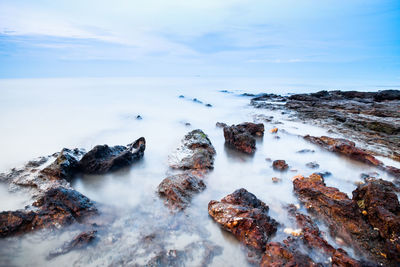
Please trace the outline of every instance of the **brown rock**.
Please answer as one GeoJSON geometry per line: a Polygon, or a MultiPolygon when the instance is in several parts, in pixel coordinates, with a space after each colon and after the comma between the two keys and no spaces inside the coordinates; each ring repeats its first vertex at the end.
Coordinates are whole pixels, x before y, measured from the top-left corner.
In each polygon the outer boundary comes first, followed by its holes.
{"type": "Polygon", "coordinates": [[[237,125],[233,125],[228,127],[224,127],[224,136],[226,144],[242,152],[250,154],[254,153],[256,148],[255,143],[255,136],[263,136],[264,132],[264,126],[262,123],[258,124],[247,122],[237,125]]]}
{"type": "Polygon", "coordinates": [[[287,170],[289,166],[288,165],[285,161],[286,160],[275,160],[272,165],[273,169],[282,171],[287,170]]]}
{"type": "Polygon", "coordinates": [[[74,250],[82,249],[86,247],[96,239],[96,235],[97,231],[93,231],[83,232],[78,235],[72,240],[69,242],[65,243],[62,247],[55,250],[51,252],[50,253],[47,258],[51,259],[60,255],[66,254],[71,251],[74,250]]]}
{"type": "Polygon", "coordinates": [[[203,191],[206,187],[202,179],[197,175],[189,173],[183,173],[167,177],[163,180],[158,187],[158,192],[161,197],[165,198],[166,204],[172,208],[182,209],[186,207],[190,202],[194,194],[203,191]]]}
{"type": "Polygon", "coordinates": [[[277,230],[278,223],[273,219],[268,216],[268,206],[257,198],[257,197],[246,190],[242,188],[223,198],[220,202],[213,200],[209,202],[208,207],[209,215],[226,230],[230,232],[241,242],[246,245],[259,251],[264,251],[266,245],[268,240],[277,230]]]}

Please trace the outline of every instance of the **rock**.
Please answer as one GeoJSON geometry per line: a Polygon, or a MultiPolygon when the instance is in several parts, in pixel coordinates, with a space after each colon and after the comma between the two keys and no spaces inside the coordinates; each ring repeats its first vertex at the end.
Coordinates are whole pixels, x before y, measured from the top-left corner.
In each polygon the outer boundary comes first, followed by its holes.
{"type": "Polygon", "coordinates": [[[306,164],[307,167],[313,169],[319,168],[319,164],[315,162],[310,162],[306,164]]]}
{"type": "Polygon", "coordinates": [[[137,115],[136,118],[138,120],[142,120],[143,119],[141,115],[137,115]]]}
{"type": "MultiPolygon", "coordinates": [[[[296,176],[293,181],[294,189],[300,200],[310,212],[322,218],[328,225],[332,235],[336,237],[342,238],[345,243],[352,245],[356,252],[378,264],[382,264],[388,266],[395,266],[399,264],[398,257],[399,253],[393,253],[397,250],[394,247],[397,241],[393,242],[382,237],[378,231],[366,220],[362,212],[363,202],[359,202],[357,198],[349,199],[347,195],[341,192],[336,188],[326,186],[322,177],[316,174],[312,174],[309,178],[305,178],[301,176],[296,176]]],[[[379,210],[383,207],[377,207],[379,210]]],[[[361,185],[363,187],[368,185],[361,185]]]]}
{"type": "Polygon", "coordinates": [[[78,235],[72,240],[69,242],[65,243],[62,247],[55,250],[51,252],[50,253],[47,258],[49,260],[53,258],[61,255],[66,254],[71,251],[74,250],[82,249],[86,247],[90,244],[96,239],[96,235],[97,231],[93,231],[83,232],[78,235]]]}
{"type": "Polygon", "coordinates": [[[366,151],[362,149],[357,148],[354,142],[345,139],[335,138],[331,138],[326,136],[316,137],[307,135],[303,138],[330,151],[335,152],[342,154],[359,161],[366,163],[370,165],[377,166],[382,165],[382,162],[378,160],[372,155],[366,151]]]}
{"type": "Polygon", "coordinates": [[[384,90],[377,92],[374,96],[374,100],[379,101],[396,100],[400,100],[400,90],[384,90]]]}
{"type": "Polygon", "coordinates": [[[216,127],[223,128],[229,126],[225,123],[221,122],[217,122],[216,125],[216,127]]]}
{"type": "Polygon", "coordinates": [[[103,174],[109,172],[115,171],[122,168],[130,165],[134,162],[142,158],[144,154],[145,146],[145,139],[142,137],[132,143],[126,146],[118,146],[110,147],[107,145],[98,145],[96,146],[82,157],[78,164],[81,172],[85,174],[103,174]]]}
{"type": "Polygon", "coordinates": [[[206,134],[200,129],[196,129],[188,133],[184,138],[181,145],[169,158],[169,164],[171,168],[184,170],[189,169],[212,169],[216,152],[210,140],[206,134]]]}
{"type": "Polygon", "coordinates": [[[204,103],[196,98],[193,98],[192,101],[196,103],[202,104],[204,103]]]}
{"type": "Polygon", "coordinates": [[[213,105],[208,103],[204,106],[209,107],[213,107],[213,105]]]}
{"type": "Polygon", "coordinates": [[[399,190],[393,183],[381,179],[377,180],[371,180],[364,184],[360,184],[353,192],[353,199],[361,210],[367,216],[367,220],[374,229],[377,229],[381,237],[386,240],[386,246],[387,252],[383,252],[387,255],[388,259],[392,259],[400,264],[400,206],[397,194],[399,190]]]}
{"type": "Polygon", "coordinates": [[[316,151],[309,149],[304,149],[297,151],[297,153],[313,153],[316,151]]]}
{"type": "Polygon", "coordinates": [[[184,95],[180,95],[179,98],[185,98],[185,96],[184,95]]]}
{"type": "Polygon", "coordinates": [[[271,178],[273,183],[277,183],[282,181],[283,180],[277,177],[273,177],[271,178]]]}
{"type": "Polygon", "coordinates": [[[278,128],[274,128],[270,130],[270,133],[277,133],[278,132],[278,128]]]}
{"type": "Polygon", "coordinates": [[[93,202],[92,202],[85,196],[74,190],[60,187],[49,190],[32,205],[38,209],[32,211],[28,210],[9,211],[1,212],[0,215],[0,236],[3,237],[17,235],[34,230],[62,225],[67,225],[76,222],[82,222],[87,217],[97,214],[97,210],[93,202]]]}
{"type": "Polygon", "coordinates": [[[274,170],[284,171],[287,170],[289,166],[288,165],[285,161],[286,160],[274,160],[272,166],[274,170]]]}
{"type": "Polygon", "coordinates": [[[260,267],[278,267],[282,266],[289,267],[307,267],[318,266],[312,259],[296,250],[294,250],[285,245],[278,242],[270,242],[266,247],[265,253],[261,261],[260,267]]]}
{"type": "Polygon", "coordinates": [[[226,230],[230,232],[241,242],[249,247],[263,252],[269,239],[277,230],[278,223],[275,220],[268,216],[268,206],[257,198],[257,197],[246,190],[242,188],[225,197],[219,201],[211,200],[208,205],[208,211],[210,216],[226,230]]]}
{"type": "Polygon", "coordinates": [[[262,123],[258,124],[247,122],[237,125],[233,125],[229,127],[224,127],[224,133],[225,143],[239,151],[244,152],[250,154],[254,153],[256,148],[255,144],[256,142],[254,136],[263,136],[264,132],[264,126],[262,123]]]}
{"type": "Polygon", "coordinates": [[[182,209],[188,206],[194,194],[203,191],[206,187],[203,181],[199,176],[189,173],[179,174],[170,176],[166,178],[162,181],[158,187],[158,192],[161,197],[165,198],[166,203],[169,207],[178,209],[182,209]]]}
{"type": "Polygon", "coordinates": [[[79,167],[78,162],[81,158],[85,151],[77,149],[72,150],[64,148],[59,154],[55,161],[47,167],[42,170],[41,173],[50,177],[53,179],[64,179],[70,181],[75,174],[79,171],[79,167]]]}
{"type": "Polygon", "coordinates": [[[307,247],[311,248],[320,252],[324,254],[327,260],[331,257],[332,266],[361,266],[361,264],[356,260],[350,257],[344,250],[340,248],[336,249],[325,240],[322,236],[318,226],[314,222],[310,217],[301,213],[297,211],[297,208],[290,204],[289,209],[289,214],[295,218],[298,226],[301,227],[302,234],[300,238],[307,247]]]}

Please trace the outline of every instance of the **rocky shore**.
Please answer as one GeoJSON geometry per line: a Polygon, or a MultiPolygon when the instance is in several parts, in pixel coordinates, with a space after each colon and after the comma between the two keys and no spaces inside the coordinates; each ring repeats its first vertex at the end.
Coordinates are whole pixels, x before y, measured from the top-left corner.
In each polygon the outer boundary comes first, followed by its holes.
{"type": "MultiPolygon", "coordinates": [[[[195,129],[187,132],[176,149],[169,153],[165,175],[160,177],[152,192],[154,196],[152,204],[144,208],[137,205],[139,218],[118,223],[127,231],[132,231],[134,222],[142,220],[148,233],[136,233],[140,238],[140,245],[134,244],[126,251],[132,258],[118,260],[114,265],[155,266],[186,266],[196,257],[200,258],[200,266],[208,266],[223,251],[223,247],[209,240],[210,235],[208,227],[219,227],[224,234],[238,240],[233,246],[241,245],[250,265],[267,266],[399,266],[400,262],[400,169],[383,162],[379,156],[384,156],[400,161],[400,91],[387,90],[378,92],[359,92],[323,91],[311,94],[300,94],[288,96],[264,94],[253,97],[250,104],[257,109],[278,110],[289,115],[289,119],[315,124],[329,128],[331,133],[342,134],[343,138],[307,135],[296,138],[317,148],[349,158],[361,164],[386,173],[393,178],[393,182],[377,178],[372,174],[365,174],[363,181],[354,186],[350,196],[327,182],[331,173],[327,170],[310,174],[321,166],[314,160],[305,164],[309,173],[303,176],[294,168],[300,165],[278,157],[265,159],[265,152],[259,149],[261,142],[280,141],[283,147],[286,131],[263,123],[239,122],[230,126],[221,122],[217,122],[218,137],[224,141],[225,154],[231,151],[240,155],[237,166],[258,157],[277,177],[265,179],[265,190],[279,190],[281,184],[288,182],[291,188],[285,194],[293,195],[298,202],[280,203],[280,214],[270,210],[271,205],[258,191],[257,196],[241,186],[216,198],[209,198],[200,213],[208,217],[211,226],[196,227],[189,223],[188,217],[194,214],[190,209],[208,189],[212,179],[217,179],[212,174],[215,167],[218,147],[202,129],[195,129]],[[169,235],[168,231],[173,232],[172,236],[180,231],[190,236],[195,232],[201,237],[184,246],[172,245],[165,240],[169,235]],[[149,215],[158,200],[164,213],[149,215]],[[135,260],[135,255],[148,254],[149,260],[139,264],[135,260]],[[157,220],[167,217],[165,225],[158,225],[157,220]],[[264,128],[271,128],[267,140],[264,128]]],[[[125,146],[98,145],[87,152],[83,149],[64,149],[60,152],[28,162],[25,166],[0,175],[0,182],[6,184],[11,192],[20,191],[30,195],[32,203],[23,209],[0,212],[0,239],[16,238],[38,230],[62,228],[74,224],[85,225],[84,230],[58,248],[48,252],[48,261],[74,251],[86,248],[100,242],[115,244],[113,240],[107,242],[99,229],[108,229],[110,222],[101,223],[99,206],[103,204],[93,201],[73,188],[70,183],[79,175],[106,175],[130,166],[144,157],[146,139],[142,137],[125,146]]],[[[313,149],[304,148],[293,153],[300,155],[316,153],[313,149]]],[[[266,124],[274,119],[263,115],[266,124]]],[[[250,174],[244,173],[243,178],[251,179],[250,174]]],[[[193,103],[203,103],[194,98],[193,103]]],[[[269,150],[270,155],[274,156],[274,150],[269,150]]]]}

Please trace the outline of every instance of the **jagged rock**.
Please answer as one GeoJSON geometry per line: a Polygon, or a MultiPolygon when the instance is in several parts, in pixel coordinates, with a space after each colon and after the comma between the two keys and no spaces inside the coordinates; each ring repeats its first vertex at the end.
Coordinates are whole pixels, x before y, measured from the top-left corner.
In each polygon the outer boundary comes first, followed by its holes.
{"type": "MultiPolygon", "coordinates": [[[[396,266],[399,262],[398,258],[399,252],[395,253],[395,245],[397,241],[393,242],[382,237],[377,229],[366,220],[368,212],[366,213],[360,208],[366,202],[358,202],[357,197],[353,200],[348,198],[346,194],[333,187],[326,186],[322,177],[316,174],[312,174],[309,178],[305,178],[301,176],[296,176],[293,181],[294,189],[299,198],[310,212],[315,214],[323,219],[330,228],[331,234],[342,238],[346,244],[350,244],[359,253],[365,257],[379,264],[383,264],[387,266],[396,266]]],[[[381,206],[377,209],[384,209],[381,206]]]]}
{"type": "Polygon", "coordinates": [[[72,150],[64,148],[59,154],[53,163],[48,166],[41,171],[41,173],[50,177],[54,179],[65,179],[69,181],[79,170],[78,162],[81,158],[85,151],[77,149],[72,150]]]}
{"type": "Polygon", "coordinates": [[[288,165],[285,161],[286,160],[275,160],[272,165],[273,169],[281,171],[287,170],[289,166],[288,165]]]}
{"type": "Polygon", "coordinates": [[[197,175],[189,173],[183,173],[170,176],[166,178],[162,181],[158,187],[158,192],[160,196],[166,199],[166,204],[172,208],[182,209],[186,207],[190,202],[194,194],[203,191],[206,187],[202,179],[197,175]]]}
{"type": "Polygon", "coordinates": [[[224,127],[224,136],[226,144],[240,151],[250,154],[254,153],[256,148],[255,143],[255,136],[263,136],[264,132],[264,126],[262,123],[258,124],[247,122],[241,124],[224,127]]]}
{"type": "Polygon", "coordinates": [[[208,205],[208,211],[210,216],[226,230],[230,232],[241,242],[246,245],[259,251],[264,251],[266,244],[269,239],[277,230],[278,223],[275,220],[268,216],[268,206],[257,198],[255,195],[242,188],[228,195],[219,201],[211,200],[208,205]]]}
{"type": "Polygon", "coordinates": [[[7,211],[0,213],[0,236],[4,237],[21,234],[29,231],[62,225],[67,225],[76,222],[81,222],[87,217],[97,214],[97,210],[93,202],[85,196],[74,190],[61,187],[48,190],[43,196],[33,203],[33,207],[37,207],[37,210],[29,210],[7,211]]]}
{"type": "Polygon", "coordinates": [[[229,126],[225,123],[221,122],[217,122],[216,125],[216,127],[223,128],[229,126]]]}
{"type": "Polygon", "coordinates": [[[325,240],[322,236],[318,226],[314,222],[310,217],[299,212],[295,209],[297,208],[290,204],[289,209],[289,214],[295,217],[298,226],[301,228],[302,234],[300,238],[307,247],[317,250],[322,253],[326,254],[326,258],[331,258],[332,266],[352,266],[359,267],[362,265],[358,261],[350,257],[344,250],[340,248],[336,249],[325,240]]]}
{"type": "Polygon", "coordinates": [[[186,135],[182,141],[182,145],[169,157],[169,163],[171,168],[184,170],[189,169],[213,169],[214,157],[216,153],[214,148],[211,143],[207,135],[200,129],[197,129],[190,132],[186,135]]]}
{"type": "Polygon", "coordinates": [[[62,247],[50,252],[47,258],[49,260],[53,258],[61,255],[66,254],[71,251],[74,250],[82,249],[86,247],[96,239],[96,235],[97,231],[93,231],[83,232],[78,235],[72,240],[69,242],[65,243],[62,247]]]}
{"type": "Polygon", "coordinates": [[[110,147],[107,145],[98,145],[96,146],[82,157],[78,164],[79,166],[79,171],[86,174],[103,174],[108,172],[115,171],[119,169],[130,165],[134,162],[138,160],[143,157],[145,148],[145,139],[142,137],[132,143],[126,146],[118,146],[110,147]]]}

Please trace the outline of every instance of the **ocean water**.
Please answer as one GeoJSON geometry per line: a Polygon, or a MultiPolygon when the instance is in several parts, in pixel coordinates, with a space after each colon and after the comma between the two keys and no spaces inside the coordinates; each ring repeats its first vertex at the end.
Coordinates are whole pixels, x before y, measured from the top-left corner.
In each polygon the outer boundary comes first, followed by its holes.
{"type": "MultiPolygon", "coordinates": [[[[130,167],[114,173],[105,175],[76,177],[72,184],[74,188],[98,203],[102,213],[97,242],[84,250],[71,252],[50,260],[46,258],[49,252],[72,238],[82,230],[82,225],[73,225],[62,229],[37,231],[23,236],[0,240],[0,266],[102,266],[139,265],[148,263],[154,257],[181,250],[188,250],[184,266],[247,266],[246,251],[232,235],[224,231],[208,216],[207,205],[210,200],[218,200],[237,189],[244,187],[270,206],[270,215],[281,223],[277,234],[271,239],[279,241],[287,236],[283,231],[285,227],[294,227],[285,210],[285,205],[299,202],[293,193],[291,178],[297,174],[308,175],[316,171],[328,171],[333,174],[326,178],[327,185],[336,187],[350,195],[355,188],[354,182],[361,181],[360,174],[377,171],[382,178],[391,179],[387,174],[368,166],[323,150],[303,140],[299,135],[328,135],[325,129],[287,120],[285,114],[249,107],[250,98],[239,95],[245,92],[256,93],[263,92],[284,94],[298,92],[310,92],[329,88],[307,87],[300,85],[275,85],[267,80],[235,79],[169,78],[152,78],[0,80],[0,122],[2,126],[0,142],[0,171],[6,171],[36,157],[54,153],[65,147],[70,148],[81,147],[89,150],[97,144],[124,145],[132,142],[142,136],[146,138],[146,149],[144,158],[130,167]],[[168,156],[175,150],[186,133],[199,127],[209,136],[217,152],[214,170],[205,178],[206,190],[196,196],[185,212],[171,213],[156,193],[157,186],[171,171],[168,166],[168,156]],[[258,115],[274,116],[272,123],[264,123],[266,129],[265,136],[257,140],[257,152],[251,156],[241,154],[232,150],[224,145],[223,131],[215,126],[216,121],[234,124],[253,120],[258,115]],[[278,172],[273,170],[268,159],[285,159],[291,168],[286,172],[278,172]],[[304,165],[314,160],[321,166],[317,169],[310,169],[304,165]],[[299,154],[297,150],[314,149],[315,153],[299,154]],[[270,134],[269,130],[275,127],[279,128],[278,134],[270,134]],[[278,177],[283,180],[279,183],[273,183],[271,177],[278,177]],[[213,255],[206,263],[204,255],[213,255]],[[193,102],[193,98],[200,100],[204,104],[193,102]],[[137,120],[139,114],[143,119],[137,120]]],[[[0,184],[0,211],[22,208],[31,201],[25,194],[8,192],[6,185],[0,184]]],[[[336,237],[326,236],[331,242],[336,237]]]]}

